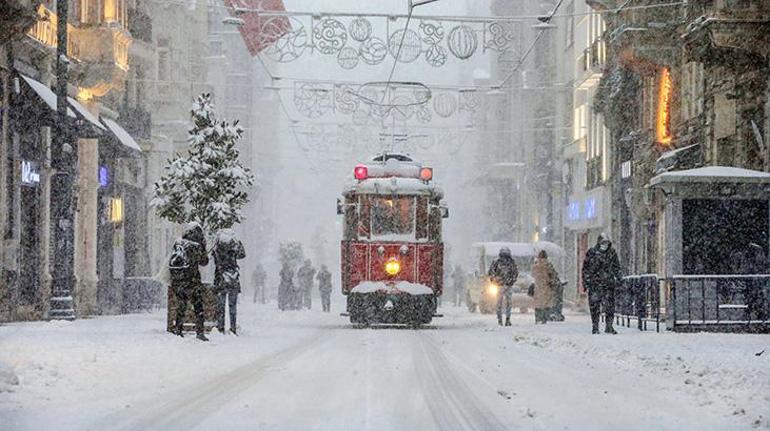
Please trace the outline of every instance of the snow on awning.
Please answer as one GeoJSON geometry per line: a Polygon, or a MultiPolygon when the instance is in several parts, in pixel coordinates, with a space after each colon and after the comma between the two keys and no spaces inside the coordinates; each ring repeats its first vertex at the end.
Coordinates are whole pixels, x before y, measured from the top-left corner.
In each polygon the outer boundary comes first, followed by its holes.
{"type": "MultiPolygon", "coordinates": [[[[19,74],[22,78],[32,89],[51,110],[56,111],[57,109],[57,95],[46,85],[38,81],[23,74],[19,74]]],[[[77,118],[74,112],[69,108],[67,108],[67,115],[73,118],[77,118]]]]}
{"type": "Polygon", "coordinates": [[[69,104],[84,118],[90,123],[96,127],[101,130],[106,130],[104,126],[100,123],[96,116],[89,111],[86,107],[81,104],[75,99],[71,97],[68,97],[69,104]]]}
{"type": "Polygon", "coordinates": [[[102,118],[102,121],[107,127],[123,145],[135,151],[142,152],[141,148],[126,130],[113,120],[106,118],[102,118]]]}
{"type": "Polygon", "coordinates": [[[709,166],[700,168],[678,171],[672,171],[663,173],[651,179],[649,185],[656,186],[666,183],[698,183],[702,184],[717,183],[723,183],[736,184],[740,183],[751,184],[770,184],[770,173],[733,167],[717,166],[709,166]]]}

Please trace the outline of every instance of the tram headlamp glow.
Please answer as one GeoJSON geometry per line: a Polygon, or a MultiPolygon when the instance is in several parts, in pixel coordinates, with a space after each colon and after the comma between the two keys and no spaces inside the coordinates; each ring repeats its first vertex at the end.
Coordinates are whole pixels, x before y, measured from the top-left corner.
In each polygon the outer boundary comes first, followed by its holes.
{"type": "Polygon", "coordinates": [[[399,261],[394,258],[390,258],[385,264],[385,271],[388,275],[393,276],[395,276],[399,274],[401,270],[401,266],[399,261]]]}
{"type": "Polygon", "coordinates": [[[498,285],[492,282],[490,282],[487,287],[487,291],[489,295],[496,296],[498,293],[499,289],[498,285]]]}

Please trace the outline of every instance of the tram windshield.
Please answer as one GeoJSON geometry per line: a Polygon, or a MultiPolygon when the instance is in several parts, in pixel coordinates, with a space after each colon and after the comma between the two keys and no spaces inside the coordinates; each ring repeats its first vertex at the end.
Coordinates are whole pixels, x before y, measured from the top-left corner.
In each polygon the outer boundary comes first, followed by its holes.
{"type": "Polygon", "coordinates": [[[371,232],[373,237],[413,236],[415,223],[415,197],[377,197],[372,199],[371,204],[371,232]]]}

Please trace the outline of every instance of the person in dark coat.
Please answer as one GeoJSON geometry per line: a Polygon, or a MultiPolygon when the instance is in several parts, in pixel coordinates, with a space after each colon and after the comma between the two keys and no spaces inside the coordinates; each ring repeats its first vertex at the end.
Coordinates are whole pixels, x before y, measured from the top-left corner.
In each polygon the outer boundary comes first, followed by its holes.
{"type": "Polygon", "coordinates": [[[614,311],[614,295],[616,287],[621,284],[621,269],[618,257],[607,234],[603,233],[598,238],[596,245],[587,251],[582,270],[583,283],[588,293],[589,304],[592,323],[592,334],[598,334],[600,315],[603,308],[605,315],[605,333],[617,334],[613,327],[614,311]]]}
{"type": "Polygon", "coordinates": [[[239,266],[237,261],[246,257],[242,242],[238,240],[233,229],[223,229],[218,232],[215,246],[212,253],[215,261],[215,268],[214,287],[218,297],[217,310],[217,327],[221,334],[225,332],[225,303],[227,302],[229,308],[230,322],[230,332],[237,335],[237,326],[236,322],[237,310],[237,297],[241,290],[239,266]]]}
{"type": "Polygon", "coordinates": [[[256,305],[258,298],[262,304],[266,304],[266,294],[265,289],[266,275],[263,266],[258,262],[252,274],[252,285],[254,289],[253,301],[256,305]]]}
{"type": "Polygon", "coordinates": [[[322,265],[320,270],[316,276],[319,283],[319,288],[321,299],[322,304],[322,308],[324,312],[330,312],[330,299],[332,288],[331,274],[327,269],[326,265],[322,265]]]}
{"type": "Polygon", "coordinates": [[[197,338],[202,341],[209,341],[205,335],[203,301],[204,288],[202,284],[199,267],[208,265],[209,260],[206,248],[206,240],[201,226],[196,223],[191,223],[186,228],[183,236],[174,243],[173,250],[169,263],[169,271],[171,275],[171,288],[176,300],[175,327],[174,333],[183,338],[183,327],[188,301],[192,302],[196,320],[196,326],[197,338]]]}
{"type": "Polygon", "coordinates": [[[489,279],[498,286],[497,311],[498,325],[503,325],[502,319],[503,303],[505,303],[505,313],[506,317],[505,326],[511,326],[510,319],[512,304],[513,286],[518,277],[518,269],[516,264],[512,257],[510,249],[506,247],[502,247],[499,252],[498,258],[493,261],[488,272],[489,279]]]}
{"type": "Polygon", "coordinates": [[[294,283],[293,282],[294,272],[291,267],[287,262],[284,262],[280,271],[280,279],[278,291],[278,306],[281,311],[293,308],[294,283]]]}
{"type": "Polygon", "coordinates": [[[312,266],[310,259],[306,259],[302,267],[298,270],[297,275],[298,280],[299,296],[297,305],[297,309],[304,307],[311,310],[312,302],[311,294],[313,286],[313,282],[316,270],[312,266]]]}

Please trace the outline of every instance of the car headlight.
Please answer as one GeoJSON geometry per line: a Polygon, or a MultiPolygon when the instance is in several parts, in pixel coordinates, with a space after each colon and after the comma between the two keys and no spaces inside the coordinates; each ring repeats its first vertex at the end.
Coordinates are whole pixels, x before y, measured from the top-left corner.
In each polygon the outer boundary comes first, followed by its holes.
{"type": "Polygon", "coordinates": [[[490,282],[487,287],[487,290],[488,294],[493,296],[498,294],[498,292],[499,288],[497,284],[490,282]]]}
{"type": "Polygon", "coordinates": [[[391,276],[395,276],[399,274],[401,270],[401,266],[399,261],[394,258],[390,258],[385,264],[385,268],[384,268],[386,273],[391,276]]]}

